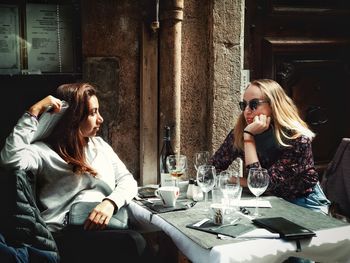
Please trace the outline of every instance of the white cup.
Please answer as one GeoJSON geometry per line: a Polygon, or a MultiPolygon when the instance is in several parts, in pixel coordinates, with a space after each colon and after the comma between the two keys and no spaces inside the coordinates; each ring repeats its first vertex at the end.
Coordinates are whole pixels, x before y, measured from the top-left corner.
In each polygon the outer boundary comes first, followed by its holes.
{"type": "Polygon", "coordinates": [[[155,195],[161,199],[165,207],[174,207],[176,203],[176,201],[179,196],[180,190],[179,192],[179,187],[173,186],[165,186],[159,188],[155,191],[155,195]]]}

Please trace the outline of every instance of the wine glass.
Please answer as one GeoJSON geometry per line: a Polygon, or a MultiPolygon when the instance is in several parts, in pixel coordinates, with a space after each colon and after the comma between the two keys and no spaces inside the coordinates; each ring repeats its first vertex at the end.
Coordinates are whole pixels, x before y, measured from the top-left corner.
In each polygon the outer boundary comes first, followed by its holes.
{"type": "Polygon", "coordinates": [[[195,152],[194,161],[194,166],[197,171],[199,169],[197,168],[201,165],[205,165],[208,164],[209,160],[209,152],[207,151],[201,151],[196,153],[195,152]]]}
{"type": "Polygon", "coordinates": [[[259,196],[265,192],[269,184],[269,176],[267,170],[263,168],[250,168],[249,171],[247,181],[248,187],[251,192],[256,196],[256,205],[255,210],[253,215],[254,217],[258,217],[259,216],[258,207],[258,202],[259,196]]]}
{"type": "Polygon", "coordinates": [[[204,210],[207,211],[208,209],[208,205],[207,207],[208,201],[208,192],[212,190],[215,184],[216,172],[216,170],[214,166],[210,165],[199,165],[197,169],[197,182],[201,189],[205,194],[205,206],[204,210]]]}
{"type": "Polygon", "coordinates": [[[166,165],[169,172],[172,177],[175,178],[175,186],[179,187],[178,179],[184,174],[187,167],[187,158],[185,155],[181,155],[177,154],[178,155],[171,155],[167,156],[166,161],[166,165]]]}

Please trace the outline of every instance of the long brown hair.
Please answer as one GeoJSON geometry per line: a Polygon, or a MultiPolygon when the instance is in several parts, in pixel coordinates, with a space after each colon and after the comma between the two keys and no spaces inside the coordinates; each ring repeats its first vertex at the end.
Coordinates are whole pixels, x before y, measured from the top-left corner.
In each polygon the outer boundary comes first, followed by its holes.
{"type": "Polygon", "coordinates": [[[80,129],[81,122],[86,120],[89,114],[89,100],[92,96],[96,96],[96,90],[90,83],[72,83],[60,85],[57,89],[56,94],[57,98],[68,102],[69,106],[62,118],[46,141],[68,164],[72,165],[73,172],[78,174],[89,173],[94,176],[98,173],[87,163],[84,149],[87,144],[88,139],[83,136],[80,129]]]}

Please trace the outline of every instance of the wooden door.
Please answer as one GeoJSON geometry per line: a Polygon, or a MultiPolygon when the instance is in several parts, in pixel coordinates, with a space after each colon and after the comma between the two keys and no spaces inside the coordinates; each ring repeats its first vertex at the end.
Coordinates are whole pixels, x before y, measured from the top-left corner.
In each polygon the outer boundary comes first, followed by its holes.
{"type": "Polygon", "coordinates": [[[250,70],[251,79],[262,78],[271,78],[279,82],[295,102],[303,118],[317,135],[313,143],[313,149],[316,166],[321,174],[333,156],[342,137],[350,137],[350,64],[350,0],[330,0],[326,1],[312,0],[246,0],[245,43],[245,68],[250,70]]]}

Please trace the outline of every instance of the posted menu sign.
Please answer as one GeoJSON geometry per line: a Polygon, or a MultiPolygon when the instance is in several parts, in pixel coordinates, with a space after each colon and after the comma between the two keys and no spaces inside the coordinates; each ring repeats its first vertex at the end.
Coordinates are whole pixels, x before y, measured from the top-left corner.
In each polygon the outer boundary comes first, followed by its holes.
{"type": "Polygon", "coordinates": [[[26,9],[26,44],[28,59],[28,72],[69,72],[73,71],[73,39],[71,10],[70,6],[62,5],[34,4],[27,4],[26,9]]]}
{"type": "Polygon", "coordinates": [[[20,55],[19,26],[18,7],[9,5],[1,5],[0,8],[0,63],[0,73],[5,74],[17,74],[20,70],[20,55]]]}

